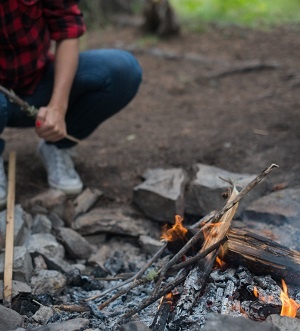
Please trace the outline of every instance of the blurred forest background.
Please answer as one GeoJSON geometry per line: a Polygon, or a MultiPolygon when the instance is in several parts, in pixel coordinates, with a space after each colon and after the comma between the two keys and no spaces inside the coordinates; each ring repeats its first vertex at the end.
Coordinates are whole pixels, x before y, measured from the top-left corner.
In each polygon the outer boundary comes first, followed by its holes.
{"type": "Polygon", "coordinates": [[[103,24],[109,23],[111,16],[120,13],[126,13],[132,15],[140,15],[146,6],[150,3],[163,6],[163,3],[169,2],[174,9],[181,22],[186,27],[193,30],[202,30],[206,23],[214,23],[220,25],[236,25],[260,28],[267,28],[275,25],[290,24],[296,24],[300,22],[300,0],[168,0],[170,1],[162,0],[85,0],[81,2],[81,7],[85,14],[88,24],[93,27],[103,24]]]}

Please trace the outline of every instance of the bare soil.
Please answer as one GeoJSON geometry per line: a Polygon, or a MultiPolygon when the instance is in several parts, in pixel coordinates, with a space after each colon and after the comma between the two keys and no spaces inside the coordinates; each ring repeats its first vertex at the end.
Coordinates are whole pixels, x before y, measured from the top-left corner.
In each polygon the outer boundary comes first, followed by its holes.
{"type": "MultiPolygon", "coordinates": [[[[182,167],[192,175],[192,164],[199,162],[224,168],[231,171],[256,174],[272,163],[276,163],[281,167],[270,176],[271,184],[284,183],[292,188],[300,183],[300,91],[299,28],[279,28],[265,32],[236,28],[220,29],[213,27],[199,33],[183,32],[176,38],[161,40],[142,36],[134,27],[109,27],[89,34],[83,41],[87,48],[100,48],[138,45],[144,51],[135,53],[143,69],[144,79],[138,95],[127,108],[100,126],[96,132],[78,146],[77,168],[86,186],[100,188],[105,194],[100,203],[104,205],[127,205],[131,203],[132,189],[141,181],[140,176],[147,168],[160,167],[182,167]],[[276,68],[234,73],[218,78],[208,77],[214,73],[234,66],[242,61],[259,61],[277,64],[276,68]],[[195,55],[203,57],[203,61],[187,59],[170,59],[149,54],[148,50],[153,47],[179,55],[195,55]]],[[[35,154],[37,139],[32,129],[21,130],[9,129],[3,134],[7,141],[6,151],[17,150],[17,202],[20,203],[47,188],[45,171],[35,154]]]]}

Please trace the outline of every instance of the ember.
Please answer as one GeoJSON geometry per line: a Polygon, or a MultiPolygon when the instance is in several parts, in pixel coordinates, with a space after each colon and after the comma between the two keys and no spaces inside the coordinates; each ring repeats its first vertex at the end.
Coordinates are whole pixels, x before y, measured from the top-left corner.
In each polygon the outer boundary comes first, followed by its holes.
{"type": "Polygon", "coordinates": [[[254,296],[258,298],[261,301],[268,303],[273,303],[271,302],[275,299],[274,298],[273,296],[264,295],[259,292],[256,286],[254,286],[253,292],[254,296]]]}
{"type": "Polygon", "coordinates": [[[283,316],[296,317],[297,313],[297,311],[300,307],[300,304],[299,304],[295,301],[293,299],[289,298],[288,293],[287,286],[284,280],[282,280],[282,285],[283,291],[281,291],[280,298],[282,302],[282,309],[280,315],[283,316]]]}

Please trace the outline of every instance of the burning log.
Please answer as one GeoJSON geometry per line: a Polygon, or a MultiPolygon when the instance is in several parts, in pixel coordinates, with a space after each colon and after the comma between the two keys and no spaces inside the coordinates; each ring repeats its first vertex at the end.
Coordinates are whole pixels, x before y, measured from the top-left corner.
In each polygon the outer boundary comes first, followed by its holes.
{"type": "Polygon", "coordinates": [[[269,239],[244,230],[236,229],[232,229],[227,233],[228,240],[224,245],[225,252],[224,259],[228,264],[237,266],[242,265],[247,266],[248,270],[255,272],[257,275],[270,274],[274,279],[279,280],[284,279],[289,283],[300,285],[300,253],[289,249],[269,239]]]}
{"type": "MultiPolygon", "coordinates": [[[[184,308],[187,312],[192,308],[206,282],[206,279],[211,270],[215,260],[219,246],[226,238],[226,234],[229,228],[237,207],[239,201],[266,176],[274,169],[279,166],[273,164],[264,170],[239,193],[234,186],[233,193],[227,203],[222,210],[205,219],[205,225],[188,241],[178,230],[181,224],[181,218],[177,216],[177,223],[174,228],[174,233],[177,233],[179,238],[184,239],[183,247],[179,251],[164,267],[157,271],[152,280],[157,280],[157,285],[151,296],[142,301],[140,305],[129,310],[120,318],[119,323],[122,323],[132,316],[148,306],[163,296],[170,292],[184,281],[188,284],[188,275],[193,265],[197,262],[198,264],[190,274],[190,288],[196,287],[192,292],[186,291],[192,298],[195,293],[195,298],[186,306],[184,303],[184,308]],[[204,238],[204,231],[209,231],[209,236],[206,236],[204,244],[200,251],[195,257],[190,259],[191,261],[182,262],[183,264],[178,263],[183,256],[193,248],[193,246],[204,238]],[[161,288],[163,280],[175,271],[178,266],[182,267],[175,278],[174,278],[161,288]],[[206,256],[204,264],[198,262],[206,256]],[[198,284],[194,280],[193,272],[195,274],[198,284]]],[[[101,309],[120,295],[118,292],[112,299],[107,301],[99,307],[101,309]]],[[[107,292],[103,292],[102,294],[86,299],[88,301],[107,294],[107,292]]],[[[127,289],[131,288],[136,284],[131,284],[127,289]]],[[[184,230],[185,234],[189,233],[189,230],[184,230]]],[[[168,242],[163,246],[165,247],[170,244],[168,242]]],[[[129,281],[136,281],[135,277],[129,281]]],[[[148,268],[143,268],[143,272],[148,268]]],[[[121,286],[125,285],[124,282],[121,286]]]]}
{"type": "MultiPolygon", "coordinates": [[[[209,274],[210,273],[216,258],[217,252],[215,251],[206,256],[204,259],[199,262],[195,268],[191,270],[185,282],[183,293],[177,305],[174,320],[179,322],[184,316],[188,315],[201,293],[201,291],[206,283],[206,279],[209,274]]],[[[226,211],[218,223],[205,225],[202,230],[206,237],[206,239],[199,253],[210,247],[225,237],[237,208],[239,203],[236,203],[230,210],[226,211]],[[205,234],[209,227],[211,227],[209,234],[205,234]]],[[[233,186],[233,191],[228,201],[228,203],[232,202],[238,195],[237,189],[233,186]]]]}
{"type": "Polygon", "coordinates": [[[155,317],[151,326],[150,327],[152,331],[164,331],[168,321],[171,312],[174,308],[174,301],[176,301],[176,295],[171,292],[163,297],[162,298],[159,307],[158,311],[155,317]]]}
{"type": "MultiPolygon", "coordinates": [[[[178,253],[183,246],[193,237],[198,230],[185,228],[182,224],[183,218],[176,214],[175,219],[175,223],[172,228],[168,229],[167,225],[163,227],[161,239],[166,241],[168,249],[173,253],[178,253]]],[[[199,239],[185,254],[189,256],[192,256],[201,249],[204,239],[203,234],[199,239]]]]}

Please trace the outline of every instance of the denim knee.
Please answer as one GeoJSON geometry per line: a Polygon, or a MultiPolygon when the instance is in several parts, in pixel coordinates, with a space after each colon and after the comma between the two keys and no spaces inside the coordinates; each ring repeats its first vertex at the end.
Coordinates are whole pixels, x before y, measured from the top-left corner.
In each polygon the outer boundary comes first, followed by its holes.
{"type": "Polygon", "coordinates": [[[124,101],[126,104],[133,99],[137,92],[142,81],[142,70],[140,65],[136,58],[129,52],[125,51],[120,51],[120,59],[119,64],[125,78],[122,83],[122,88],[124,89],[123,93],[124,101]],[[120,60],[123,59],[124,61],[120,60]]]}
{"type": "Polygon", "coordinates": [[[141,83],[142,79],[142,70],[140,65],[136,58],[130,53],[128,52],[126,52],[128,57],[130,58],[131,66],[130,73],[134,89],[138,89],[141,83]]]}

